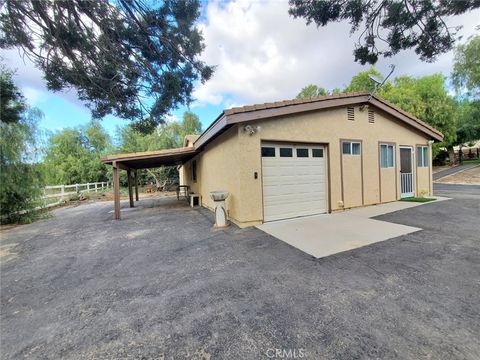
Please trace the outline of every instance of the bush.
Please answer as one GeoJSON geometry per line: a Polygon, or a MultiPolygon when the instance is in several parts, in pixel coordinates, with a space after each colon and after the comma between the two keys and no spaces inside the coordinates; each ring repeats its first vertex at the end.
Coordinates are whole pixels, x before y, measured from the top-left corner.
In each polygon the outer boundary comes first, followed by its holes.
{"type": "Polygon", "coordinates": [[[30,152],[35,152],[35,121],[36,112],[28,112],[17,122],[8,123],[0,121],[0,223],[25,222],[31,222],[38,214],[34,209],[41,204],[42,180],[41,172],[39,166],[35,163],[35,159],[30,152]]]}
{"type": "Polygon", "coordinates": [[[447,159],[448,161],[449,156],[448,152],[445,150],[440,150],[439,152],[433,160],[433,166],[443,166],[447,164],[447,159]]]}

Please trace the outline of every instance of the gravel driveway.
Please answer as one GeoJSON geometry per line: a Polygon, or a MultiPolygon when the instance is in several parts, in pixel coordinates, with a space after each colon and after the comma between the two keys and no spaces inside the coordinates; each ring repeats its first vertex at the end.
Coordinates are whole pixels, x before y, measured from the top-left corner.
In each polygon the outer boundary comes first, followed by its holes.
{"type": "Polygon", "coordinates": [[[169,198],[141,200],[139,209],[122,211],[123,221],[112,221],[112,203],[96,203],[58,210],[51,219],[1,232],[2,249],[9,249],[1,264],[1,359],[62,359],[256,359],[285,358],[288,354],[305,359],[478,359],[480,354],[480,234],[478,197],[462,194],[460,198],[421,206],[382,216],[381,219],[426,229],[419,232],[317,260],[254,228],[240,229],[234,226],[218,231],[212,230],[212,214],[206,210],[190,209],[169,198]]]}

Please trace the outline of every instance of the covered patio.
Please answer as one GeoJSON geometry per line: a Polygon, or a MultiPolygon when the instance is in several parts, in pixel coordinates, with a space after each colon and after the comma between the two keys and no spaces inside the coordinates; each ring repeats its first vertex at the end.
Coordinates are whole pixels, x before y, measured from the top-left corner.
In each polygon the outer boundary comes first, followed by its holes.
{"type": "Polygon", "coordinates": [[[121,218],[120,207],[120,170],[125,170],[127,174],[129,201],[130,208],[134,208],[134,200],[139,201],[138,184],[138,170],[158,167],[163,166],[173,166],[180,165],[192,158],[198,153],[198,150],[191,146],[179,148],[155,151],[141,152],[111,155],[107,156],[102,159],[103,163],[111,165],[113,169],[114,210],[114,216],[117,221],[121,218]],[[135,190],[135,199],[133,192],[135,190]]]}

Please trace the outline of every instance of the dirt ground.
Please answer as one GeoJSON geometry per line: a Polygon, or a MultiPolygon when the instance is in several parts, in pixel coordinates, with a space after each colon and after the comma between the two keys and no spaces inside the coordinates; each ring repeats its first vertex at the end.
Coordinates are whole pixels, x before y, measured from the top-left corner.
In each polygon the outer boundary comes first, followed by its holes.
{"type": "Polygon", "coordinates": [[[452,167],[453,166],[446,165],[444,166],[434,166],[432,169],[432,173],[435,174],[441,171],[446,170],[452,167]]]}
{"type": "Polygon", "coordinates": [[[113,220],[113,203],[99,201],[58,209],[49,218],[0,233],[0,245],[10,253],[10,260],[0,260],[0,305],[1,359],[70,359],[77,360],[175,359],[196,360],[215,359],[270,360],[278,349],[285,356],[274,359],[405,359],[478,360],[480,331],[480,243],[478,237],[480,186],[434,184],[447,189],[452,200],[437,202],[384,215],[375,219],[422,228],[421,231],[320,259],[315,259],[256,228],[241,229],[233,225],[223,229],[213,229],[213,214],[205,208],[193,208],[173,197],[143,198],[130,209],[127,201],[122,201],[122,221],[113,220]]]}
{"type": "Polygon", "coordinates": [[[480,185],[480,166],[478,166],[473,168],[450,175],[442,178],[435,182],[441,183],[452,184],[463,184],[476,185],[480,185]]]}

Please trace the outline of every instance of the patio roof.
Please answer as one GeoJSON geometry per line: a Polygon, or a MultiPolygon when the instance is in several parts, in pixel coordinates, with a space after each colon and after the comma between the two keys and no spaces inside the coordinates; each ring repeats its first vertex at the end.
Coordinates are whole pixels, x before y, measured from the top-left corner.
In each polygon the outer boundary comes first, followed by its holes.
{"type": "Polygon", "coordinates": [[[138,169],[153,168],[161,166],[165,166],[180,165],[194,156],[199,151],[193,147],[183,147],[181,148],[167,149],[163,150],[131,153],[110,155],[102,158],[103,163],[111,165],[115,162],[122,167],[136,170],[138,169]]]}

